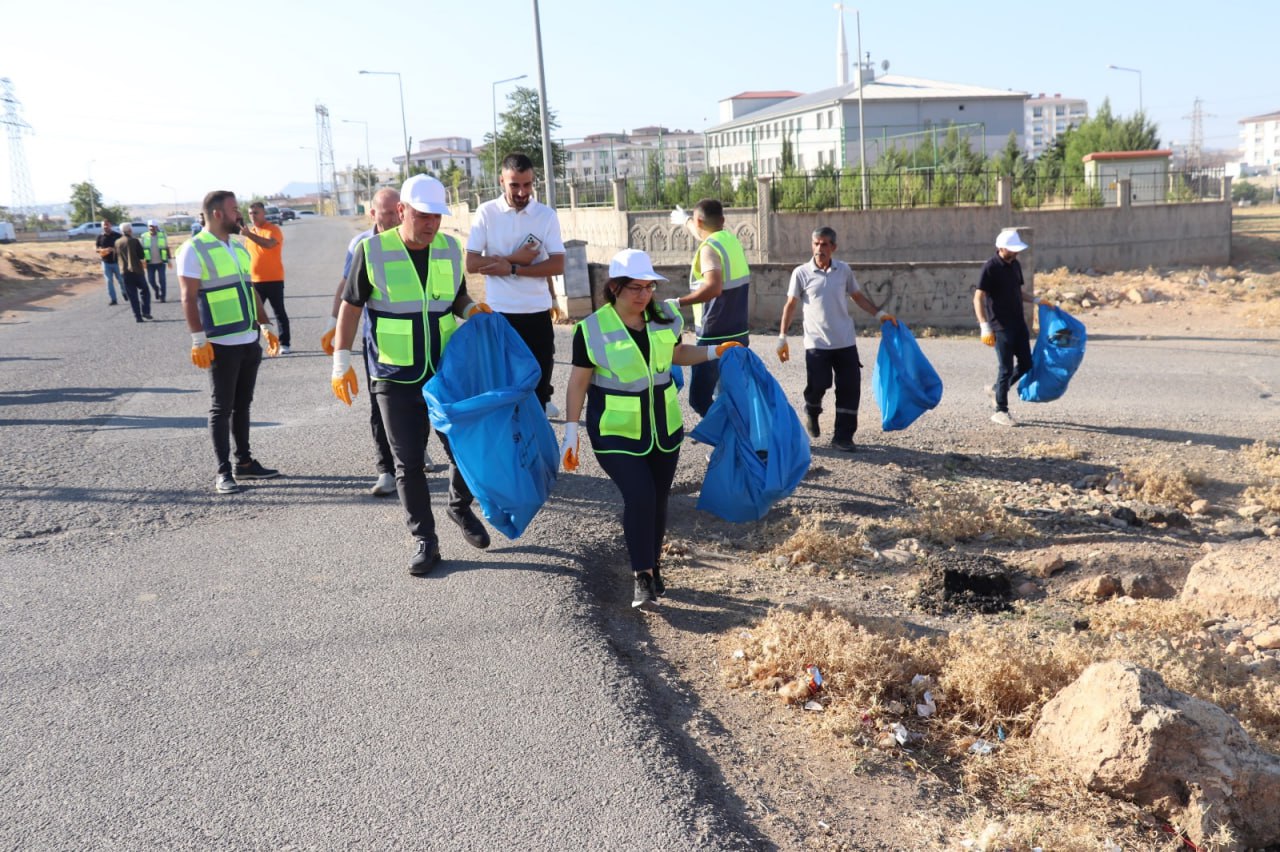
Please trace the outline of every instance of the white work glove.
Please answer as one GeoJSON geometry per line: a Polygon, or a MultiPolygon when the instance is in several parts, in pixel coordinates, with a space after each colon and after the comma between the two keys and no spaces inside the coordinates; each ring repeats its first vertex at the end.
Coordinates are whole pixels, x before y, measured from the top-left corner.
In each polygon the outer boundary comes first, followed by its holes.
{"type": "Polygon", "coordinates": [[[980,336],[981,342],[985,345],[994,347],[995,343],[995,335],[989,322],[980,322],[980,336]]]}
{"type": "Polygon", "coordinates": [[[670,215],[670,223],[677,226],[683,226],[692,218],[690,213],[686,211],[678,204],[670,215]]]}
{"type": "Polygon", "coordinates": [[[350,366],[351,354],[350,350],[344,349],[335,351],[333,355],[333,364],[331,376],[331,388],[336,398],[349,406],[352,404],[352,399],[358,394],[358,381],[353,370],[350,366]]]}
{"type": "Polygon", "coordinates": [[[789,361],[790,356],[788,340],[786,334],[779,334],[776,351],[779,361],[783,363],[789,361]]]}
{"type": "Polygon", "coordinates": [[[565,427],[564,438],[560,447],[560,455],[562,464],[565,470],[571,472],[577,470],[579,463],[579,439],[577,423],[567,423],[565,427]]]}
{"type": "Polygon", "coordinates": [[[207,342],[206,332],[202,331],[191,333],[192,343],[192,349],[203,348],[207,342]]]}

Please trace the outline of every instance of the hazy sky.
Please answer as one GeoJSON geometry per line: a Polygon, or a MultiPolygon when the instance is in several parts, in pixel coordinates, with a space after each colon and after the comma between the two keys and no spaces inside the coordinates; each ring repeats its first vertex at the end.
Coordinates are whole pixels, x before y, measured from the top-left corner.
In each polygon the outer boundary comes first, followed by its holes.
{"type": "MultiPolygon", "coordinates": [[[[328,105],[337,166],[365,160],[365,127],[341,119],[368,121],[372,158],[385,168],[401,146],[399,97],[395,77],[359,76],[360,69],[401,71],[410,137],[467,136],[477,145],[492,126],[492,81],[523,74],[537,87],[531,0],[339,3],[334,0],[243,4],[175,3],[0,2],[0,76],[11,77],[33,133],[23,140],[36,203],[66,202],[71,184],[91,176],[109,203],[191,202],[213,187],[264,194],[315,176],[315,131],[315,103],[328,105]]],[[[890,73],[1006,89],[1085,97],[1092,112],[1108,95],[1116,112],[1128,114],[1138,107],[1138,75],[1106,69],[1109,63],[1142,69],[1143,103],[1166,143],[1188,141],[1193,98],[1203,98],[1205,147],[1236,147],[1241,117],[1280,110],[1280,77],[1272,72],[1270,43],[1280,34],[1280,2],[1083,1],[1067,4],[991,4],[933,0],[868,2],[862,13],[863,51],[891,63],[890,73]]],[[[717,122],[718,100],[748,89],[818,90],[836,84],[836,11],[824,0],[737,0],[698,4],[690,0],[541,0],[541,20],[548,100],[561,122],[558,139],[648,125],[700,130],[717,122]]],[[[0,175],[0,205],[12,201],[7,149],[0,175]]],[[[845,13],[850,52],[855,50],[854,13],[845,13]]],[[[498,86],[499,111],[513,85],[498,86]]]]}

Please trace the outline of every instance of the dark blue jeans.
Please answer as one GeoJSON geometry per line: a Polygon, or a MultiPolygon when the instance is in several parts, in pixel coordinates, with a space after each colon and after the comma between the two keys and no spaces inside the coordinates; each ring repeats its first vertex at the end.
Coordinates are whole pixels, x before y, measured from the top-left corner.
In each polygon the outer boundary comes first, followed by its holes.
{"type": "Polygon", "coordinates": [[[163,263],[147,265],[147,276],[151,287],[159,301],[165,301],[167,293],[167,266],[163,263]]]}
{"type": "MultiPolygon", "coordinates": [[[[701,416],[705,416],[712,404],[715,390],[719,380],[720,367],[718,359],[690,366],[689,397],[691,407],[701,416]]],[[[699,338],[694,341],[696,346],[717,345],[730,341],[740,342],[744,347],[749,346],[749,334],[743,334],[739,336],[709,341],[699,338]]]]}
{"type": "Polygon", "coordinates": [[[860,365],[856,345],[837,349],[805,349],[806,386],[803,392],[806,411],[816,416],[822,412],[822,401],[826,391],[835,383],[835,424],[833,438],[837,440],[851,440],[857,428],[860,391],[860,365]]]}
{"type": "Polygon", "coordinates": [[[102,261],[102,266],[103,274],[106,281],[107,288],[110,301],[113,304],[117,303],[117,295],[115,290],[114,281],[118,278],[123,292],[124,286],[124,282],[120,272],[118,263],[102,261]]]}
{"type": "Polygon", "coordinates": [[[1023,324],[1013,329],[1004,329],[995,331],[995,347],[999,368],[995,385],[996,407],[998,411],[1008,412],[1008,392],[1021,377],[1031,369],[1031,351],[1028,328],[1023,324]]]}

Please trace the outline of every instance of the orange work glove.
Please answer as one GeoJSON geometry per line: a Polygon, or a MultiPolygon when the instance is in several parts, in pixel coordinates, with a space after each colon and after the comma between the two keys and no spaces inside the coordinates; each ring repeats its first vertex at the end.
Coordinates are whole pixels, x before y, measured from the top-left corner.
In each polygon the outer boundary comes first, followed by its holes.
{"type": "Polygon", "coordinates": [[[465,318],[469,319],[478,314],[493,314],[492,308],[484,302],[478,302],[472,304],[465,312],[465,318]]]}
{"type": "Polygon", "coordinates": [[[780,334],[778,338],[778,343],[776,349],[777,356],[780,362],[784,363],[790,360],[789,344],[785,335],[780,334]]]}
{"type": "Polygon", "coordinates": [[[275,357],[279,355],[280,351],[280,342],[278,337],[274,332],[273,327],[268,323],[261,323],[260,328],[261,332],[266,342],[266,349],[268,357],[275,357]]]}
{"type": "Polygon", "coordinates": [[[736,341],[730,341],[717,345],[714,349],[715,357],[718,358],[723,356],[724,352],[733,347],[741,347],[744,345],[736,341]]]}
{"type": "Polygon", "coordinates": [[[883,310],[879,310],[876,315],[877,320],[882,323],[887,322],[892,323],[895,327],[898,326],[898,322],[895,316],[883,310]]]}
{"type": "Polygon", "coordinates": [[[193,365],[201,369],[209,369],[214,361],[214,349],[212,344],[207,341],[205,333],[201,331],[192,333],[191,361],[193,365]]]}
{"type": "Polygon", "coordinates": [[[562,463],[565,470],[571,472],[576,471],[579,464],[579,439],[577,423],[567,423],[565,429],[564,438],[560,448],[562,463]]]}
{"type": "Polygon", "coordinates": [[[329,316],[327,326],[325,332],[321,335],[320,344],[322,349],[325,353],[330,356],[334,354],[334,339],[336,332],[336,317],[329,316]]]}
{"type": "Polygon", "coordinates": [[[351,350],[340,350],[334,353],[331,380],[331,387],[336,398],[350,406],[354,397],[358,394],[358,381],[353,369],[350,365],[351,350]]]}
{"type": "Polygon", "coordinates": [[[994,347],[995,343],[995,336],[990,324],[986,322],[980,322],[980,339],[983,344],[990,347],[994,347]]]}

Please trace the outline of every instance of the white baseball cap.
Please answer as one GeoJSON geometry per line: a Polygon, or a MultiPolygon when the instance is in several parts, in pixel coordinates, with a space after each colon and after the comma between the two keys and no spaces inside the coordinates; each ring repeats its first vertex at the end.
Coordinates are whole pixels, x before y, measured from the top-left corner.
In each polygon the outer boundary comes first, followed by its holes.
{"type": "Polygon", "coordinates": [[[668,279],[657,273],[654,269],[649,255],[642,250],[624,249],[615,255],[611,260],[609,266],[609,278],[616,278],[626,277],[637,280],[654,281],[667,281],[668,279]]]}
{"type": "Polygon", "coordinates": [[[1001,231],[996,240],[995,244],[998,249],[1005,249],[1011,252],[1017,253],[1030,248],[1021,238],[1016,229],[1008,228],[1001,231]]]}
{"type": "Polygon", "coordinates": [[[401,201],[421,213],[450,215],[445,188],[440,181],[427,175],[418,174],[411,177],[403,184],[400,195],[401,201]]]}
{"type": "Polygon", "coordinates": [[[154,219],[149,219],[147,222],[148,227],[158,227],[158,222],[154,219]]]}

